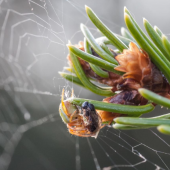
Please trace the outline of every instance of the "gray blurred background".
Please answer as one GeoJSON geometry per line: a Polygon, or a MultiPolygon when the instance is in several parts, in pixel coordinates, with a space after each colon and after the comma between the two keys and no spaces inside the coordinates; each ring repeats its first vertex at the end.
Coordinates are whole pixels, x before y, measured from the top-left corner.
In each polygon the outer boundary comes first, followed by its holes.
{"type": "MultiPolygon", "coordinates": [[[[68,51],[66,45],[69,39],[74,44],[83,39],[79,26],[81,22],[88,26],[96,38],[101,36],[86,15],[84,8],[85,4],[92,8],[107,26],[113,31],[120,34],[120,27],[125,27],[123,9],[125,5],[131,12],[140,26],[144,29],[142,22],[143,17],[149,20],[152,25],[157,25],[168,37],[170,33],[170,14],[169,10],[170,4],[169,0],[104,0],[17,0],[1,0],[0,3],[0,91],[0,170],[40,170],[95,169],[100,169],[111,166],[115,169],[156,169],[158,165],[164,169],[170,169],[170,160],[169,137],[158,133],[155,129],[123,132],[117,131],[110,128],[103,129],[97,139],[89,138],[77,138],[69,134],[66,127],[61,120],[59,116],[58,109],[62,89],[65,88],[68,93],[73,87],[77,97],[102,100],[102,97],[95,95],[90,92],[64,80],[58,75],[58,71],[63,71],[63,67],[68,65],[66,58],[68,51]]],[[[160,115],[169,111],[158,107],[151,113],[145,116],[160,115]]]]}

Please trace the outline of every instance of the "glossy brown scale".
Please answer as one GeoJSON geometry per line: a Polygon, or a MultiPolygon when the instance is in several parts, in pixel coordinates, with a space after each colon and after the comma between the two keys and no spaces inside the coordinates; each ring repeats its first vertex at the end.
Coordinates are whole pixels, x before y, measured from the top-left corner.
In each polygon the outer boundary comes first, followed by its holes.
{"type": "MultiPolygon", "coordinates": [[[[123,90],[123,91],[113,96],[103,99],[103,102],[118,104],[127,105],[135,105],[133,106],[140,105],[145,105],[148,101],[140,95],[138,91],[136,90],[123,90]]],[[[117,117],[121,117],[123,116],[125,117],[126,115],[116,113],[112,112],[103,111],[99,110],[98,113],[100,116],[102,120],[102,122],[110,121],[108,122],[112,123],[113,119],[117,117]]]]}

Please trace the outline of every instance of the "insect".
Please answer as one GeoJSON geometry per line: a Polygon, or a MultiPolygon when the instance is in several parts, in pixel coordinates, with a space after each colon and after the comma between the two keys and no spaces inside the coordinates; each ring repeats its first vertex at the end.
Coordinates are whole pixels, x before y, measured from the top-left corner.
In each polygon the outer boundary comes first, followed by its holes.
{"type": "MultiPolygon", "coordinates": [[[[81,42],[77,45],[68,45],[69,50],[70,52],[67,58],[70,66],[68,70],[74,73],[76,76],[64,73],[60,74],[65,78],[92,91],[93,92],[100,95],[107,96],[102,102],[82,99],[74,99],[72,94],[70,98],[64,101],[64,91],[63,89],[61,103],[59,108],[61,117],[66,124],[70,133],[77,136],[86,137],[97,137],[100,130],[106,125],[110,125],[115,124],[114,119],[118,117],[129,117],[130,114],[133,117],[138,117],[142,114],[153,110],[153,105],[147,103],[149,102],[147,98],[143,97],[139,91],[140,88],[148,89],[154,93],[166,98],[170,98],[170,89],[169,78],[165,77],[163,73],[167,74],[163,67],[159,65],[159,62],[154,63],[155,59],[143,49],[138,47],[137,43],[133,42],[132,40],[128,40],[129,48],[123,43],[113,34],[112,37],[119,45],[115,43],[113,44],[120,49],[117,53],[112,49],[110,49],[105,45],[112,41],[105,30],[106,37],[100,39],[102,43],[94,39],[94,38],[86,27],[81,25],[82,31],[85,37],[85,42],[81,42]],[[91,80],[109,86],[107,87],[101,87],[91,82],[91,80]],[[141,110],[145,108],[145,112],[141,110]]],[[[86,8],[86,11],[94,24],[96,25],[96,22],[101,22],[95,15],[90,8],[86,8]]],[[[101,30],[105,29],[105,25],[101,25],[101,30]]]]}
{"type": "Polygon", "coordinates": [[[80,110],[76,105],[73,105],[67,101],[63,101],[64,96],[64,91],[63,89],[62,100],[62,105],[60,108],[60,113],[61,115],[64,109],[64,114],[65,112],[69,119],[69,120],[64,123],[67,123],[67,127],[70,133],[77,136],[86,137],[91,137],[89,136],[97,137],[97,135],[99,131],[103,126],[101,125],[102,121],[100,117],[96,111],[94,105],[86,101],[82,105],[80,110]]]}

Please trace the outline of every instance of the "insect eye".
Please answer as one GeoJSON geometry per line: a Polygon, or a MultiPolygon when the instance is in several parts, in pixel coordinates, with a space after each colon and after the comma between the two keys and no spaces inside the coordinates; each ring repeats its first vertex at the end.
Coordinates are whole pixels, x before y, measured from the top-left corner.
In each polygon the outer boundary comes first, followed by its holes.
{"type": "Polygon", "coordinates": [[[82,109],[87,109],[87,108],[89,104],[87,101],[82,104],[82,109]]]}

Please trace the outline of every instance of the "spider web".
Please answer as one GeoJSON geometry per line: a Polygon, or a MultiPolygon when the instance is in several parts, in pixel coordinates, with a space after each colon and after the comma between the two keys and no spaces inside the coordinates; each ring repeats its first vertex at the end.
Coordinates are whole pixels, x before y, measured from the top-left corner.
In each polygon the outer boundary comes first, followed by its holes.
{"type": "MultiPolygon", "coordinates": [[[[78,138],[69,134],[58,113],[58,108],[60,101],[61,89],[66,88],[66,98],[73,87],[75,91],[75,95],[84,98],[89,98],[98,100],[102,100],[102,98],[73,84],[66,81],[58,76],[58,71],[62,71],[64,66],[67,66],[66,56],[68,51],[65,44],[70,40],[74,44],[83,39],[82,35],[79,28],[80,23],[86,23],[96,38],[101,35],[91,23],[87,17],[84,10],[85,3],[95,10],[106,24],[113,30],[118,33],[121,27],[124,26],[122,9],[124,5],[128,5],[135,14],[136,19],[140,18],[146,14],[138,9],[147,6],[143,1],[128,1],[124,2],[114,1],[95,0],[91,1],[83,0],[79,1],[73,0],[14,0],[10,1],[0,0],[0,170],[16,170],[20,169],[29,170],[39,170],[74,169],[78,170],[83,169],[102,169],[106,170],[113,169],[170,169],[170,141],[169,137],[158,133],[155,129],[147,130],[119,131],[108,127],[103,129],[100,133],[97,139],[89,138],[78,138]]],[[[163,18],[168,10],[168,0],[163,4],[159,1],[152,1],[156,4],[155,9],[155,16],[157,10],[164,9],[161,13],[163,18]]],[[[158,108],[151,115],[159,115],[167,112],[167,110],[158,108]]],[[[167,23],[163,22],[159,14],[161,29],[166,32],[167,23]]],[[[152,18],[148,13],[148,17],[152,18]]]]}

